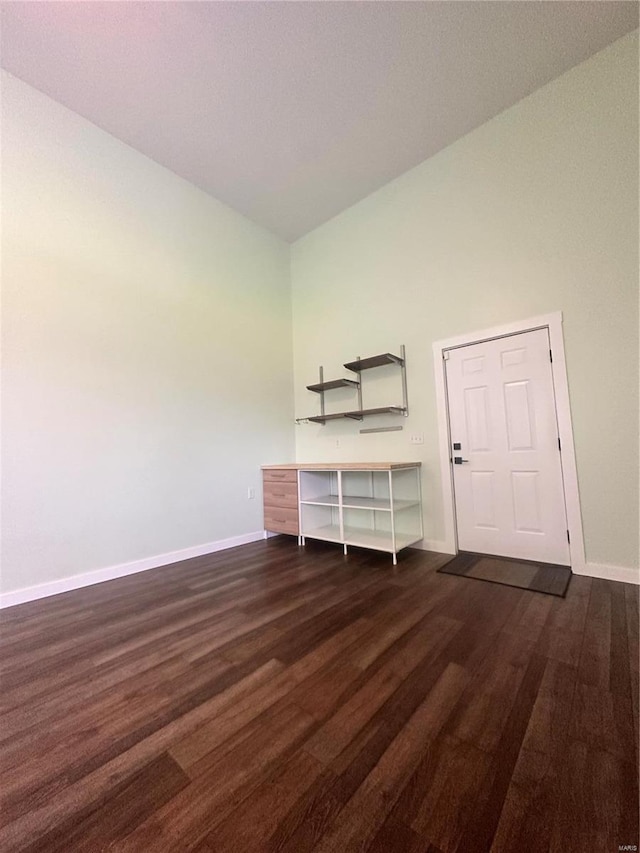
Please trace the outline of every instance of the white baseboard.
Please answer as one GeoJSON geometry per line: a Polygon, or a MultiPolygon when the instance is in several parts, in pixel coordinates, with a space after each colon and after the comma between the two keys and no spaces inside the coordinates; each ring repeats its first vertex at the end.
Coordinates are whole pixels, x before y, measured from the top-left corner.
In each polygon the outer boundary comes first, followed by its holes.
{"type": "Polygon", "coordinates": [[[264,539],[264,530],[254,532],[216,541],[97,570],[38,585],[0,594],[0,609],[77,589],[94,584],[145,571],[195,557],[201,556],[264,539]]]}
{"type": "Polygon", "coordinates": [[[583,570],[577,571],[573,569],[574,573],[588,576],[598,578],[631,584],[640,585],[640,570],[635,568],[586,562],[583,570]]]}

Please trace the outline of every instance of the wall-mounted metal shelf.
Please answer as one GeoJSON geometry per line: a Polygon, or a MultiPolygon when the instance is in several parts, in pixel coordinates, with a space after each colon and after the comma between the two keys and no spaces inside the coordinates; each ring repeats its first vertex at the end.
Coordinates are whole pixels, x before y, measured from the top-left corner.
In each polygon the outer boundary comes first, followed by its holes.
{"type": "Polygon", "coordinates": [[[405,414],[406,410],[404,407],[398,406],[389,406],[385,407],[380,407],[363,410],[359,413],[363,416],[375,415],[384,414],[405,414]]]}
{"type": "Polygon", "coordinates": [[[328,414],[308,417],[300,420],[323,424],[327,421],[345,418],[357,420],[361,420],[365,417],[373,415],[386,414],[404,414],[403,407],[392,406],[387,407],[381,407],[363,410],[356,410],[345,412],[328,414]]]}
{"type": "Polygon", "coordinates": [[[311,416],[300,420],[307,422],[321,423],[323,426],[326,421],[349,418],[357,420],[361,420],[362,416],[360,412],[356,411],[351,412],[346,412],[334,413],[316,416],[311,416]]]}
{"type": "Polygon", "coordinates": [[[319,382],[311,385],[306,386],[308,390],[320,394],[320,415],[296,419],[296,423],[318,423],[322,425],[331,420],[345,419],[361,420],[366,416],[388,414],[408,416],[408,404],[406,372],[405,348],[403,344],[400,348],[400,356],[389,353],[385,353],[363,359],[358,358],[354,361],[345,363],[344,367],[360,375],[363,370],[391,365],[400,366],[401,374],[403,402],[401,406],[390,406],[364,409],[362,401],[362,382],[343,378],[324,382],[323,367],[319,367],[319,382]],[[356,409],[330,414],[325,413],[325,392],[342,387],[349,387],[357,389],[358,395],[358,405],[356,409]]]}
{"type": "Polygon", "coordinates": [[[404,365],[404,358],[390,353],[385,353],[364,359],[358,359],[355,361],[344,364],[344,367],[354,372],[361,372],[362,370],[375,368],[390,364],[404,365]]]}
{"type": "Polygon", "coordinates": [[[318,383],[306,386],[308,390],[318,393],[322,393],[325,391],[332,390],[341,387],[351,387],[358,388],[360,383],[356,380],[352,380],[344,378],[318,383]]]}

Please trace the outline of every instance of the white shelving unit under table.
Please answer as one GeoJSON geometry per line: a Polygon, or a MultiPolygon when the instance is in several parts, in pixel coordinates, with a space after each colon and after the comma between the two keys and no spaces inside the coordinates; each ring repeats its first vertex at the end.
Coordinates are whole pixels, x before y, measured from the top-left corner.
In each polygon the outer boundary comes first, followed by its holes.
{"type": "Polygon", "coordinates": [[[306,538],[341,544],[346,555],[348,546],[369,548],[391,554],[396,566],[398,552],[423,538],[420,463],[371,462],[367,463],[331,463],[291,464],[283,467],[297,469],[299,508],[299,540],[304,546],[306,538]]]}

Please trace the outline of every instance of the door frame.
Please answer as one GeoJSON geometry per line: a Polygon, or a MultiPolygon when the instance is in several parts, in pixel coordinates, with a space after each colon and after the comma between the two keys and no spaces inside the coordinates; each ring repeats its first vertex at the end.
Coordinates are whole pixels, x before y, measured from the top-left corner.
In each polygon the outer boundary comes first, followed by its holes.
{"type": "Polygon", "coordinates": [[[551,364],[559,433],[562,450],[560,454],[568,529],[570,539],[569,546],[572,571],[577,574],[586,574],[586,566],[582,522],[569,395],[562,324],[562,312],[558,311],[528,319],[465,334],[433,343],[434,368],[441,470],[442,494],[445,528],[445,544],[447,553],[458,554],[458,545],[451,459],[451,443],[445,369],[445,351],[525,332],[547,328],[553,355],[551,364]]]}

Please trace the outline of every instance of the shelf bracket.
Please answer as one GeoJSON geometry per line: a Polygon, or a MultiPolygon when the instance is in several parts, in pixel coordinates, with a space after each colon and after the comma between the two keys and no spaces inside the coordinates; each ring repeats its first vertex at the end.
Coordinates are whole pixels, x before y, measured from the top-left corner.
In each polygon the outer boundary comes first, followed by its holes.
{"type": "Polygon", "coordinates": [[[402,387],[404,416],[407,417],[409,412],[408,403],[407,381],[406,374],[406,361],[405,348],[404,344],[400,346],[400,351],[402,360],[401,369],[402,387]]]}

